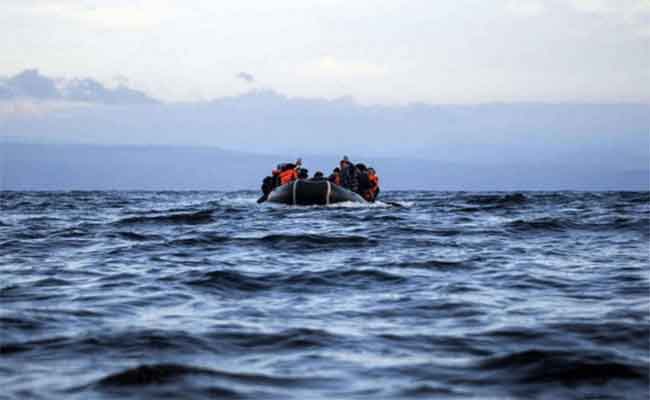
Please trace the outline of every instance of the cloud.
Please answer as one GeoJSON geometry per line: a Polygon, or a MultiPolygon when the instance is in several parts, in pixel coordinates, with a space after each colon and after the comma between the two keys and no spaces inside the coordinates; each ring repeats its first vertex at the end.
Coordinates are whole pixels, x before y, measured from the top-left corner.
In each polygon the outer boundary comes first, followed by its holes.
{"type": "Polygon", "coordinates": [[[650,1],[646,0],[619,0],[615,1],[599,0],[566,0],[566,3],[575,11],[587,14],[605,16],[617,16],[621,17],[628,22],[645,18],[650,17],[650,1]]]}
{"type": "Polygon", "coordinates": [[[506,3],[506,10],[511,14],[521,17],[533,17],[541,15],[544,12],[545,8],[544,4],[540,1],[536,0],[511,0],[506,3]]]}
{"type": "Polygon", "coordinates": [[[165,1],[141,0],[131,4],[124,2],[120,4],[116,2],[112,3],[96,1],[80,2],[61,0],[46,0],[29,3],[23,2],[8,4],[11,8],[31,15],[52,18],[56,18],[87,25],[93,28],[116,30],[137,31],[148,30],[156,27],[165,21],[176,17],[181,10],[174,7],[172,3],[165,1]]]}
{"type": "Polygon", "coordinates": [[[585,13],[596,14],[607,14],[615,11],[617,7],[615,2],[610,1],[598,0],[568,0],[569,5],[577,11],[585,13]]]}
{"type": "Polygon", "coordinates": [[[61,97],[61,96],[53,80],[40,75],[38,69],[28,69],[6,80],[4,87],[5,89],[6,97],[27,97],[43,99],[52,99],[61,97]]]}
{"type": "Polygon", "coordinates": [[[301,67],[301,75],[311,78],[357,79],[371,78],[371,79],[384,77],[387,73],[386,68],[380,65],[369,62],[352,60],[344,60],[336,58],[332,56],[324,56],[305,64],[301,67]]]}
{"type": "MultiPolygon", "coordinates": [[[[97,103],[104,104],[137,104],[156,103],[157,101],[144,93],[121,85],[114,89],[107,88],[98,81],[88,78],[58,79],[50,78],[43,75],[36,69],[28,69],[0,82],[0,99],[11,100],[25,99],[46,100],[59,100],[71,102],[97,103]]],[[[32,109],[31,104],[27,108],[32,109]]]]}
{"type": "Polygon", "coordinates": [[[113,76],[113,81],[119,86],[128,86],[129,82],[129,79],[125,76],[121,74],[116,74],[118,75],[113,76]]]}
{"type": "Polygon", "coordinates": [[[245,72],[239,72],[236,76],[236,78],[240,79],[248,83],[252,83],[255,82],[255,79],[253,75],[249,73],[245,72]]]}
{"type": "Polygon", "coordinates": [[[566,0],[569,6],[576,12],[598,17],[607,18],[631,29],[637,36],[646,37],[650,36],[650,0],[619,0],[615,1],[597,0],[566,0]]]}

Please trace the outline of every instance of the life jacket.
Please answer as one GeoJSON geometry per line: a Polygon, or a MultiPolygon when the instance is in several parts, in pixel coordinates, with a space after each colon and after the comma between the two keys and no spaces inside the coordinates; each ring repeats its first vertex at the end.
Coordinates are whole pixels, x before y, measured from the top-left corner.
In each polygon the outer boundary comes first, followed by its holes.
{"type": "Polygon", "coordinates": [[[287,169],[279,174],[280,180],[280,184],[283,185],[288,183],[298,178],[298,176],[295,170],[293,169],[287,169]]]}
{"type": "Polygon", "coordinates": [[[369,201],[374,202],[375,199],[377,195],[379,188],[379,179],[377,175],[369,173],[368,178],[370,183],[370,187],[364,194],[364,198],[369,201]]]}
{"type": "Polygon", "coordinates": [[[377,175],[375,174],[369,174],[369,177],[368,175],[371,185],[371,191],[376,192],[379,186],[379,179],[377,175]]]}

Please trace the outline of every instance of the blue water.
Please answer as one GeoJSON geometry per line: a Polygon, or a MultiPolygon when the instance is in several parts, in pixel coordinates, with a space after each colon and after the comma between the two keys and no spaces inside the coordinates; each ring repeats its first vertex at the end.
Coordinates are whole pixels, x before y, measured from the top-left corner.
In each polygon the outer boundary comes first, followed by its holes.
{"type": "Polygon", "coordinates": [[[2,192],[0,199],[0,398],[82,399],[171,398],[381,399],[430,398],[648,399],[650,392],[650,193],[485,193],[391,192],[383,197],[397,205],[301,207],[256,204],[257,192],[2,192]]]}

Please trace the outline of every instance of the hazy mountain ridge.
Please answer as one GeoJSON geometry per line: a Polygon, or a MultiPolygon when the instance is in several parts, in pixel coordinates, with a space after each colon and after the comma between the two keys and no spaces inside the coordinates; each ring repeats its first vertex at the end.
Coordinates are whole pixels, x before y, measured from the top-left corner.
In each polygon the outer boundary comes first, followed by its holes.
{"type": "MultiPolygon", "coordinates": [[[[10,88],[35,96],[29,106],[2,108],[2,104],[12,104],[18,97],[5,98],[0,104],[0,137],[11,143],[83,143],[91,145],[130,146],[143,158],[137,163],[111,147],[26,147],[11,156],[7,165],[14,184],[21,186],[19,164],[29,169],[44,165],[28,154],[39,154],[62,168],[69,164],[84,171],[83,159],[95,173],[87,181],[61,180],[63,186],[132,188],[159,187],[151,183],[159,179],[145,161],[166,169],[175,164],[192,169],[192,176],[168,181],[169,188],[256,188],[261,177],[277,162],[301,156],[316,160],[315,167],[329,171],[343,154],[381,166],[388,183],[392,188],[487,189],[568,189],[648,187],[647,171],[650,158],[650,104],[589,104],[502,103],[470,105],[362,105],[347,97],[332,100],[292,98],[270,90],[254,90],[240,95],[199,102],[162,103],[137,92],[132,103],[117,89],[107,89],[92,79],[72,79],[62,83],[31,70],[0,82],[0,97],[10,88]],[[214,156],[214,148],[233,156],[231,169],[238,172],[231,181],[223,180],[218,172],[212,172],[214,156]],[[136,186],[125,186],[119,178],[98,174],[101,168],[95,159],[82,157],[90,150],[107,165],[112,165],[136,186]],[[152,153],[141,153],[153,145],[162,147],[152,153]],[[62,153],[71,161],[60,165],[62,153]],[[115,184],[93,182],[99,177],[115,184]],[[210,157],[198,151],[204,146],[210,157]],[[132,165],[134,169],[125,169],[120,165],[132,165]],[[241,163],[252,168],[238,169],[241,163]],[[160,154],[160,158],[145,155],[160,154]]],[[[24,183],[29,187],[37,175],[26,174],[24,183]]],[[[42,183],[49,188],[56,179],[42,183]]]]}
{"type": "Polygon", "coordinates": [[[169,104],[150,104],[80,107],[58,110],[24,118],[4,118],[5,135],[48,138],[75,143],[193,145],[207,145],[254,153],[325,154],[355,153],[386,157],[414,157],[463,162],[474,160],[491,163],[507,160],[522,162],[576,162],[576,155],[583,162],[625,166],[635,168],[642,166],[648,158],[648,120],[650,106],[641,104],[588,105],[556,105],[534,104],[460,106],[362,106],[346,100],[332,101],[318,101],[287,98],[278,94],[251,93],[234,98],[208,102],[169,104]]]}
{"type": "MultiPolygon", "coordinates": [[[[288,156],[248,154],[207,147],[134,146],[3,143],[1,153],[0,190],[230,190],[247,189],[258,190],[261,180],[279,162],[292,160],[288,156]]],[[[431,190],[648,190],[650,170],[629,170],[601,173],[590,168],[581,168],[569,165],[547,165],[543,166],[459,164],[417,159],[358,157],[352,160],[374,166],[380,174],[382,187],[386,190],[426,189],[431,190]]],[[[307,156],[304,161],[311,174],[319,170],[327,174],[338,164],[338,156],[307,156]]]]}

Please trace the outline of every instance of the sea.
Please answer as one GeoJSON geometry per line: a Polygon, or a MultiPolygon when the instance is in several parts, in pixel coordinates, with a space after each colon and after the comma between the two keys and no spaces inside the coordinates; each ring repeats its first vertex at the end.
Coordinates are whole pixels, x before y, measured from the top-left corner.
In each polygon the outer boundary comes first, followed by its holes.
{"type": "Polygon", "coordinates": [[[301,207],[255,203],[259,192],[7,192],[0,192],[0,399],[508,399],[648,399],[650,395],[650,192],[459,192],[399,191],[382,193],[379,202],[371,205],[347,204],[301,207]]]}

